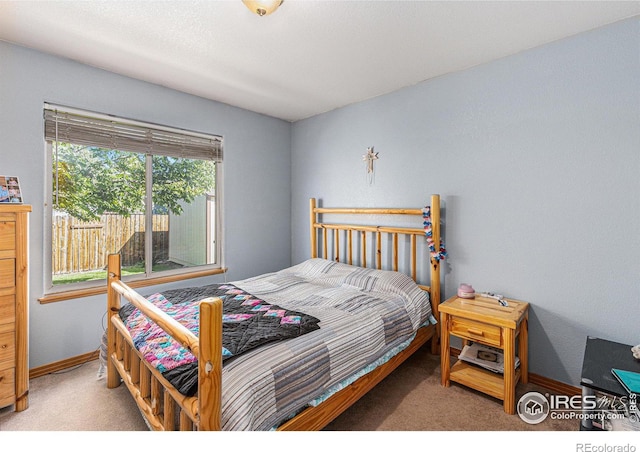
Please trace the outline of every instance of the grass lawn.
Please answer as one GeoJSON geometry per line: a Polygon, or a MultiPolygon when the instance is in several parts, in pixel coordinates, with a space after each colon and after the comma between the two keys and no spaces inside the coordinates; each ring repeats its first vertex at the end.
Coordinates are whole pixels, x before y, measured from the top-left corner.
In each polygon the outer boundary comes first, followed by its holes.
{"type": "MultiPolygon", "coordinates": [[[[105,270],[71,273],[53,276],[53,285],[57,285],[75,283],[94,280],[106,280],[107,274],[106,268],[105,270]]],[[[144,273],[144,263],[139,263],[134,266],[126,267],[121,267],[122,277],[130,275],[140,274],[144,273]]],[[[165,264],[157,264],[153,266],[153,271],[156,272],[175,268],[175,266],[170,263],[165,264]]]]}

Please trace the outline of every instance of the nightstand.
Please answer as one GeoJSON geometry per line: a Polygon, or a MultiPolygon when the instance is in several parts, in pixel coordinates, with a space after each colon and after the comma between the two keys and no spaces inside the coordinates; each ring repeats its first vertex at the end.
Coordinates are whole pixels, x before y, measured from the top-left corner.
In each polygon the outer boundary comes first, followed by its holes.
{"type": "Polygon", "coordinates": [[[473,299],[466,299],[455,296],[440,304],[439,309],[441,320],[441,367],[442,385],[448,387],[451,380],[499,399],[503,401],[504,411],[509,414],[515,414],[515,389],[518,382],[528,383],[528,303],[507,298],[508,306],[502,306],[494,299],[477,296],[473,299]],[[450,335],[461,338],[464,346],[472,342],[503,350],[504,358],[504,374],[496,373],[463,361],[459,360],[451,367],[450,362],[450,335]],[[516,368],[516,355],[520,361],[520,365],[516,368]]]}

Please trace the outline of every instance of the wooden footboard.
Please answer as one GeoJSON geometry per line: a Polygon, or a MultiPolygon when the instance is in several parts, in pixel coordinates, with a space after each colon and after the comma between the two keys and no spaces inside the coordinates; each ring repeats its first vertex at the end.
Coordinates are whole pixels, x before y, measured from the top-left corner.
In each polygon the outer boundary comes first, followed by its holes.
{"type": "MultiPolygon", "coordinates": [[[[107,339],[107,387],[114,388],[124,382],[152,430],[221,430],[222,336],[222,301],[218,298],[209,298],[200,302],[199,338],[121,281],[121,268],[120,255],[109,255],[108,266],[107,298],[108,306],[107,339]],[[122,296],[198,358],[198,391],[195,397],[182,396],[136,349],[129,333],[119,315],[122,296]]],[[[408,347],[385,363],[338,392],[316,407],[309,407],[281,426],[277,430],[321,430],[381,381],[424,344],[432,338],[432,351],[437,350],[439,326],[430,325],[419,329],[414,339],[408,347]]],[[[324,243],[320,246],[327,255],[326,231],[331,229],[349,231],[347,250],[350,257],[352,244],[350,237],[352,233],[362,234],[362,247],[366,246],[365,233],[373,233],[376,238],[376,267],[380,268],[381,254],[380,238],[383,233],[393,234],[393,263],[397,267],[397,235],[411,235],[411,272],[415,281],[416,239],[423,231],[416,228],[399,228],[367,227],[348,225],[332,225],[320,222],[317,215],[331,213],[369,213],[421,215],[422,211],[417,209],[320,209],[311,201],[311,233],[312,257],[317,257],[318,231],[322,231],[324,243]]],[[[438,260],[430,258],[430,286],[420,286],[429,292],[433,314],[437,317],[440,294],[440,273],[438,260]]],[[[440,202],[437,194],[432,199],[433,238],[437,244],[439,240],[440,202]]],[[[335,249],[338,256],[339,242],[335,239],[335,249]]],[[[367,266],[365,257],[363,267],[367,266]]]]}
{"type": "Polygon", "coordinates": [[[108,315],[107,338],[108,342],[107,385],[110,389],[116,387],[123,381],[126,385],[152,430],[219,430],[221,415],[222,331],[222,301],[218,298],[205,299],[200,304],[200,339],[182,325],[161,311],[120,280],[121,268],[119,255],[110,255],[108,263],[108,315]],[[188,397],[181,394],[154,368],[142,357],[135,347],[128,331],[118,314],[121,304],[119,296],[123,296],[194,355],[198,358],[198,369],[199,389],[198,396],[188,397]]]}

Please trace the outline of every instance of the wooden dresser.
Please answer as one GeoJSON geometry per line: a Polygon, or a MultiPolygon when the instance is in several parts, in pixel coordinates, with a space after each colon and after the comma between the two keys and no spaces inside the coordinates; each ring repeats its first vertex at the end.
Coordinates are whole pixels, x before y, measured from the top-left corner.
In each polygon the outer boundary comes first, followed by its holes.
{"type": "Polygon", "coordinates": [[[27,247],[28,215],[32,206],[20,204],[0,204],[0,407],[14,405],[16,411],[25,410],[28,406],[28,275],[27,266],[28,258],[27,247]]]}

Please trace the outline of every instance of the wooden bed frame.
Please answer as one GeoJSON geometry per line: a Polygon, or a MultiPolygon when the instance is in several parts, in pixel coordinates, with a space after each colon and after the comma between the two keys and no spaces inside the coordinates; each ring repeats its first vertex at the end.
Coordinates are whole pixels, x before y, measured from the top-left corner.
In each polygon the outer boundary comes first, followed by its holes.
{"type": "MultiPolygon", "coordinates": [[[[108,315],[107,330],[107,388],[115,388],[123,381],[127,386],[151,430],[221,430],[222,335],[222,302],[218,297],[201,300],[199,337],[150,303],[141,295],[121,281],[120,255],[109,255],[107,290],[108,315]],[[195,396],[185,396],[180,393],[138,353],[124,324],[118,314],[123,296],[198,358],[198,390],[195,396]]],[[[319,217],[326,214],[407,215],[422,216],[422,209],[334,208],[317,207],[315,199],[310,199],[310,231],[311,257],[318,257],[318,249],[322,248],[322,258],[329,258],[329,243],[332,242],[332,259],[338,261],[344,253],[346,263],[353,265],[353,248],[356,241],[360,250],[359,266],[366,267],[368,259],[367,250],[368,237],[374,237],[375,268],[381,269],[383,256],[382,235],[389,235],[391,242],[391,270],[398,271],[399,253],[398,236],[410,237],[409,273],[417,283],[417,238],[424,235],[424,228],[369,226],[349,224],[335,224],[320,222],[319,217]],[[346,248],[340,253],[340,235],[346,236],[346,248]],[[332,238],[328,234],[329,229],[333,231],[332,238]]],[[[317,406],[307,408],[280,426],[277,430],[321,430],[388,375],[417,350],[431,339],[431,352],[437,355],[440,324],[421,327],[410,345],[391,359],[333,395],[317,406]]],[[[429,292],[433,315],[437,320],[440,297],[440,265],[438,260],[430,257],[430,286],[420,285],[422,289],[429,292]]],[[[437,245],[440,240],[440,195],[431,195],[432,238],[437,245]]]]}

